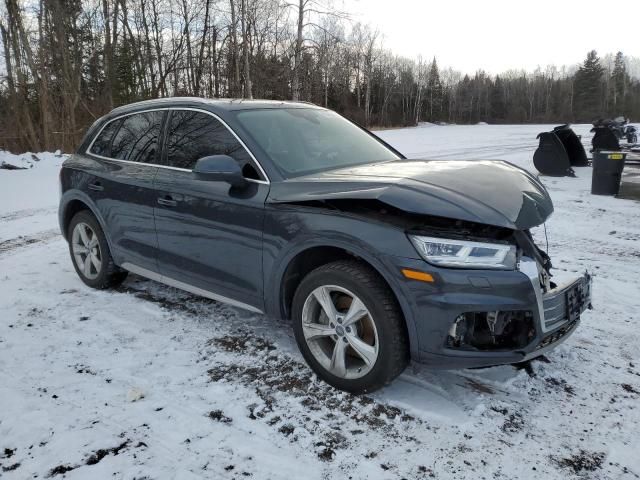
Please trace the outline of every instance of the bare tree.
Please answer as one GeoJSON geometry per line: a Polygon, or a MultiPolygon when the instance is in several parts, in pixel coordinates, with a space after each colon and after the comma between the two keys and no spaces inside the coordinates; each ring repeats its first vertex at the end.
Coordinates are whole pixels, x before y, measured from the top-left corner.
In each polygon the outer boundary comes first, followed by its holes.
{"type": "MultiPolygon", "coordinates": [[[[401,57],[383,48],[379,33],[367,25],[349,23],[347,16],[333,8],[333,0],[34,0],[0,0],[0,147],[23,150],[56,149],[74,150],[89,125],[114,106],[144,99],[176,95],[241,96],[246,98],[303,99],[332,108],[365,125],[414,125],[421,121],[477,122],[482,121],[516,122],[589,121],[573,104],[575,67],[551,67],[531,73],[515,70],[496,77],[481,71],[464,75],[452,69],[439,70],[436,63],[401,57]]],[[[593,84],[604,116],[624,112],[629,116],[640,116],[640,61],[620,54],[605,56],[602,76],[593,84]]]]}
{"type": "Polygon", "coordinates": [[[235,0],[229,0],[231,11],[231,23],[230,27],[231,31],[232,50],[231,55],[233,67],[233,83],[230,89],[232,96],[239,96],[240,82],[239,52],[237,36],[237,21],[235,0]]]}
{"type": "Polygon", "coordinates": [[[375,46],[379,32],[376,29],[376,31],[368,33],[367,40],[365,46],[364,58],[365,74],[366,87],[365,92],[365,125],[369,126],[371,123],[371,98],[372,74],[374,62],[376,59],[376,53],[375,46]]]}
{"type": "Polygon", "coordinates": [[[300,82],[302,58],[305,38],[304,35],[305,28],[311,26],[318,28],[323,28],[312,20],[307,18],[314,14],[316,17],[331,16],[335,20],[349,18],[345,12],[338,11],[332,8],[329,4],[320,2],[322,0],[299,0],[296,5],[288,4],[290,6],[294,6],[297,10],[297,24],[294,51],[294,61],[292,81],[292,99],[295,101],[300,100],[300,82]]]}
{"type": "Polygon", "coordinates": [[[250,53],[249,36],[247,22],[247,0],[241,0],[241,25],[243,41],[244,75],[244,98],[253,99],[251,78],[250,71],[250,53]]]}

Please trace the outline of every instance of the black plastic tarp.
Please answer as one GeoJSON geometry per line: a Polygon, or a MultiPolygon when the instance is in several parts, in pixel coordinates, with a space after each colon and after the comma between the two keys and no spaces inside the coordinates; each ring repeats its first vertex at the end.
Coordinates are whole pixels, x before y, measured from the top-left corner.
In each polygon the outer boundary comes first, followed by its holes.
{"type": "Polygon", "coordinates": [[[594,124],[594,126],[591,130],[594,134],[592,141],[592,146],[594,151],[600,150],[617,151],[621,150],[619,140],[614,131],[607,125],[598,125],[594,124]]]}
{"type": "Polygon", "coordinates": [[[570,164],[571,166],[576,167],[587,166],[588,162],[586,153],[580,139],[575,132],[571,129],[569,125],[562,125],[554,128],[553,131],[558,137],[562,143],[568,155],[570,164]]]}
{"type": "Polygon", "coordinates": [[[562,125],[554,128],[551,132],[543,132],[538,135],[539,143],[538,148],[534,154],[534,165],[539,172],[545,175],[556,176],[573,176],[574,173],[571,167],[587,166],[588,164],[586,153],[580,139],[568,125],[562,125]]]}

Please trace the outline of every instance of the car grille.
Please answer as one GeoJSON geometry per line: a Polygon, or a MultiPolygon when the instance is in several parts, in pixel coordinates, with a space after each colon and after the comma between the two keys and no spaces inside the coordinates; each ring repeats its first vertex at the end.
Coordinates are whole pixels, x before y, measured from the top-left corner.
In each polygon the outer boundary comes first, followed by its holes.
{"type": "Polygon", "coordinates": [[[543,299],[544,317],[544,321],[545,331],[549,331],[562,325],[568,321],[566,298],[566,290],[562,289],[562,290],[554,292],[544,295],[543,299]]]}
{"type": "Polygon", "coordinates": [[[591,277],[586,272],[585,275],[575,280],[571,284],[560,287],[557,287],[553,290],[543,295],[544,323],[543,331],[549,331],[560,327],[568,322],[572,322],[580,317],[581,313],[586,309],[591,307],[591,277]]]}
{"type": "Polygon", "coordinates": [[[578,320],[573,320],[575,321],[569,322],[560,328],[556,330],[552,333],[548,335],[536,346],[536,350],[539,350],[548,346],[558,341],[571,332],[578,324],[578,320]]]}
{"type": "Polygon", "coordinates": [[[591,277],[587,272],[569,283],[558,285],[553,285],[553,289],[545,292],[540,275],[542,268],[536,261],[528,257],[522,257],[519,264],[519,270],[529,277],[535,293],[540,314],[540,326],[543,333],[551,332],[577,320],[585,309],[591,308],[591,277]]]}

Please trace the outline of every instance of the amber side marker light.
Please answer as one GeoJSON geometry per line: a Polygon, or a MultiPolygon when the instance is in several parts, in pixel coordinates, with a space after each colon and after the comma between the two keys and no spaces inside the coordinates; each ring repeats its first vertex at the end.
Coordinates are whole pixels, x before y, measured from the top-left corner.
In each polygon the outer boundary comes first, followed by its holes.
{"type": "Polygon", "coordinates": [[[419,271],[407,269],[402,269],[401,271],[405,277],[411,279],[431,283],[435,281],[431,274],[419,271]]]}

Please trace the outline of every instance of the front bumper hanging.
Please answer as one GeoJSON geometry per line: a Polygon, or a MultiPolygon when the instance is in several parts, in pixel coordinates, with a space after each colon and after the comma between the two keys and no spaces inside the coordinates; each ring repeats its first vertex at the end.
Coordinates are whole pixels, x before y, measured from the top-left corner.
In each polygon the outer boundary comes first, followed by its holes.
{"type": "Polygon", "coordinates": [[[536,351],[556,343],[572,332],[579,321],[581,314],[586,310],[592,308],[592,299],[591,295],[592,285],[592,279],[590,274],[586,273],[584,275],[562,285],[558,286],[544,294],[542,298],[543,309],[540,313],[540,325],[544,336],[536,348],[536,351]]]}
{"type": "Polygon", "coordinates": [[[538,323],[541,333],[538,337],[537,343],[533,351],[527,354],[527,358],[540,355],[542,350],[548,350],[568,337],[575,329],[580,319],[580,315],[586,310],[592,308],[592,279],[589,273],[585,272],[582,276],[572,279],[543,292],[541,282],[542,268],[535,260],[524,257],[520,265],[520,271],[529,277],[536,296],[538,307],[538,323]]]}

